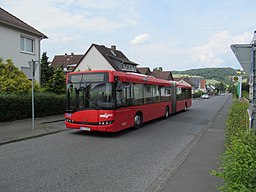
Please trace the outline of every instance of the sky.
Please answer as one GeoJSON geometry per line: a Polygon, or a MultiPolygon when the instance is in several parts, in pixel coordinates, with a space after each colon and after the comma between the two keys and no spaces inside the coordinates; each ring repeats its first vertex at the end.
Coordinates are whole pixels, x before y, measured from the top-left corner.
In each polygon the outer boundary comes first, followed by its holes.
{"type": "Polygon", "coordinates": [[[231,44],[249,44],[253,38],[253,34],[256,29],[256,0],[185,0],[160,0],[156,1],[150,0],[19,0],[0,0],[0,6],[4,9],[41,32],[45,34],[48,38],[41,41],[41,53],[46,52],[50,62],[55,55],[72,54],[84,54],[93,43],[110,47],[115,44],[117,49],[121,51],[132,61],[139,64],[139,67],[148,67],[152,70],[157,67],[161,67],[166,71],[182,70],[212,67],[231,67],[235,69],[242,69],[230,47],[231,44]]]}

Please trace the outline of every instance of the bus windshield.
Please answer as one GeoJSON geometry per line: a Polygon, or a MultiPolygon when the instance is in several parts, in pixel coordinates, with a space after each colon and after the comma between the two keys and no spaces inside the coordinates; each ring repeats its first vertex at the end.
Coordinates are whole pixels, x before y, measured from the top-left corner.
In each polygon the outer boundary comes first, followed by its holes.
{"type": "MultiPolygon", "coordinates": [[[[94,82],[90,80],[86,82],[82,80],[83,78],[84,77],[80,78],[80,82],[78,81],[73,82],[70,80],[68,80],[67,87],[67,112],[74,112],[79,110],[94,109],[112,109],[114,108],[113,89],[112,83],[106,82],[94,82]]],[[[85,75],[86,74],[82,74],[81,76],[85,75]]]]}

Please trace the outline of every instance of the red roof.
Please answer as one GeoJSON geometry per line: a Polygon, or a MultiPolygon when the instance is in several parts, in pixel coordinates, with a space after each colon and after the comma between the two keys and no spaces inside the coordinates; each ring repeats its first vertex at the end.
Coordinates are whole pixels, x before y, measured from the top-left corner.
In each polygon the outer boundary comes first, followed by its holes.
{"type": "Polygon", "coordinates": [[[149,75],[151,75],[151,72],[149,67],[137,67],[137,71],[142,74],[149,75]]]}
{"type": "Polygon", "coordinates": [[[58,68],[56,67],[64,68],[68,66],[66,65],[76,64],[80,61],[83,56],[84,55],[76,55],[72,54],[70,55],[64,54],[66,55],[56,55],[53,60],[51,65],[52,65],[53,68],[58,68]]]}
{"type": "Polygon", "coordinates": [[[173,80],[173,77],[171,71],[152,71],[151,75],[155,77],[156,78],[167,80],[173,80]]]}

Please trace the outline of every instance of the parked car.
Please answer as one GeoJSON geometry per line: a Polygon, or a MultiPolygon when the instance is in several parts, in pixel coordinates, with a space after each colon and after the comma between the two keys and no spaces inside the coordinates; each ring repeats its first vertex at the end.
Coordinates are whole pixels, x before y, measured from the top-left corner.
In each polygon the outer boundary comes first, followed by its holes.
{"type": "Polygon", "coordinates": [[[209,99],[209,95],[208,94],[204,94],[200,97],[203,99],[209,99]]]}

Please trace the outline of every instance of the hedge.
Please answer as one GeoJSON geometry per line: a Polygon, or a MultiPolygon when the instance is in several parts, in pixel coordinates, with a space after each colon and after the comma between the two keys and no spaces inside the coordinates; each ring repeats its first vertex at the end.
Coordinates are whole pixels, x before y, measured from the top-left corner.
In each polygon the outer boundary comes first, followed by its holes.
{"type": "Polygon", "coordinates": [[[224,180],[224,184],[218,188],[219,190],[225,192],[252,192],[256,191],[256,138],[255,131],[249,130],[246,126],[246,115],[248,106],[248,102],[241,102],[237,100],[232,104],[230,111],[227,121],[226,134],[226,150],[221,157],[222,163],[219,171],[212,171],[212,174],[221,178],[224,180]]]}
{"type": "MultiPolygon", "coordinates": [[[[30,95],[25,95],[5,94],[0,94],[0,122],[5,121],[9,121],[27,118],[30,118],[32,115],[32,96],[30,95]]],[[[41,117],[62,114],[64,114],[66,105],[65,102],[65,95],[60,95],[45,93],[43,94],[36,94],[34,98],[34,103],[35,117],[41,117]]]]}

